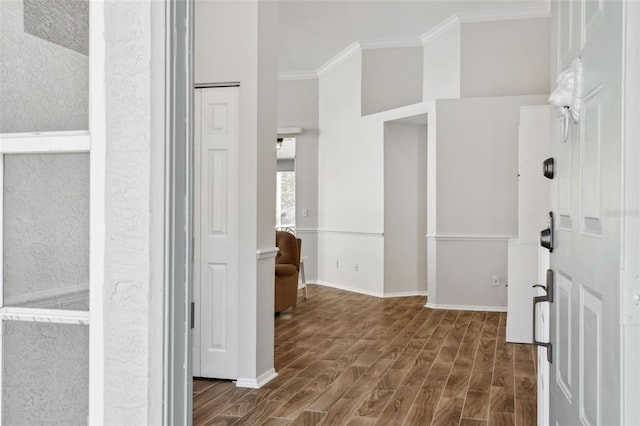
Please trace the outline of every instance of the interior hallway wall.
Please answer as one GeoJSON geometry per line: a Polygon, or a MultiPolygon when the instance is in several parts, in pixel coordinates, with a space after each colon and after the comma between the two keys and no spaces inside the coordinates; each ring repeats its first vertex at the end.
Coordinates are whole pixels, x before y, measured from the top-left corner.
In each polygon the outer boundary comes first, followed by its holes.
{"type": "Polygon", "coordinates": [[[518,199],[517,193],[519,115],[521,105],[546,105],[547,95],[479,98],[436,101],[437,145],[436,232],[430,236],[434,243],[436,258],[436,288],[429,287],[429,303],[444,306],[462,305],[498,309],[505,309],[507,301],[506,277],[507,273],[507,240],[518,233],[517,213],[518,199]],[[493,274],[499,278],[500,286],[493,286],[493,274]]]}
{"type": "Polygon", "coordinates": [[[427,292],[426,221],[427,214],[426,207],[426,117],[424,117],[425,124],[408,124],[402,120],[386,122],[384,128],[384,294],[388,295],[408,293],[415,294],[419,292],[423,294],[427,292]]]}
{"type": "Polygon", "coordinates": [[[365,49],[362,53],[362,115],[366,115],[412,104],[422,102],[423,78],[423,47],[407,47],[405,48],[391,48],[365,49]]]}
{"type": "Polygon", "coordinates": [[[299,127],[303,129],[302,134],[296,135],[296,157],[295,161],[296,181],[296,233],[302,240],[302,255],[306,257],[305,262],[305,270],[307,282],[313,282],[317,280],[317,264],[318,192],[318,134],[319,81],[315,79],[307,80],[286,80],[278,82],[278,128],[299,127]],[[303,216],[303,211],[307,211],[307,216],[303,216]]]}
{"type": "Polygon", "coordinates": [[[319,208],[318,225],[318,282],[371,294],[383,294],[383,200],[384,188],[382,139],[378,144],[364,137],[361,113],[362,52],[358,51],[328,73],[319,78],[319,128],[318,204],[319,208]]]}

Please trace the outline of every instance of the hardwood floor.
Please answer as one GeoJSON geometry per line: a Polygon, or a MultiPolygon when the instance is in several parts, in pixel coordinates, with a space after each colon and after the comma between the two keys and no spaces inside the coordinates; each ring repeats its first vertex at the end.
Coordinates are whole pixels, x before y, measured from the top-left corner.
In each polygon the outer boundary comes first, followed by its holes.
{"type": "Polygon", "coordinates": [[[413,297],[382,299],[311,285],[307,301],[300,297],[295,311],[283,313],[275,319],[275,367],[280,375],[261,389],[236,388],[233,382],[194,378],[194,425],[456,425],[465,426],[488,425],[536,425],[536,363],[534,346],[505,343],[506,313],[496,313],[426,309],[424,297],[413,297]]]}

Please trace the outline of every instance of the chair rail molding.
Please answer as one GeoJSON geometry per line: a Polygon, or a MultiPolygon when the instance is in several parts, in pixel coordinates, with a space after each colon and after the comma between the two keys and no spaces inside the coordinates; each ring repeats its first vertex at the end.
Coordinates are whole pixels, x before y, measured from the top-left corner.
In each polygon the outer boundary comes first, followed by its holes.
{"type": "Polygon", "coordinates": [[[433,234],[428,234],[425,236],[428,240],[437,242],[444,241],[476,242],[506,242],[511,239],[518,238],[518,235],[502,234],[433,234]]]}
{"type": "Polygon", "coordinates": [[[268,259],[276,257],[277,253],[280,251],[278,247],[267,247],[269,248],[264,248],[256,250],[256,256],[258,260],[268,259]]]}

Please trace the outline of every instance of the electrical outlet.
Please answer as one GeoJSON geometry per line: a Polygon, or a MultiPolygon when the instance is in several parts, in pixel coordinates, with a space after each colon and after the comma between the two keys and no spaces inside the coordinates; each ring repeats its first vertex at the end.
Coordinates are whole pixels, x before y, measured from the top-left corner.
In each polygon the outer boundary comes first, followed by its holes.
{"type": "Polygon", "coordinates": [[[358,272],[359,268],[359,266],[357,262],[355,265],[354,263],[354,271],[357,272],[358,272]]]}
{"type": "Polygon", "coordinates": [[[308,217],[308,210],[307,208],[303,208],[302,211],[302,216],[304,217],[308,217]]]}
{"type": "Polygon", "coordinates": [[[498,275],[494,275],[496,274],[492,275],[492,285],[495,287],[499,287],[500,285],[500,283],[498,275]]]}

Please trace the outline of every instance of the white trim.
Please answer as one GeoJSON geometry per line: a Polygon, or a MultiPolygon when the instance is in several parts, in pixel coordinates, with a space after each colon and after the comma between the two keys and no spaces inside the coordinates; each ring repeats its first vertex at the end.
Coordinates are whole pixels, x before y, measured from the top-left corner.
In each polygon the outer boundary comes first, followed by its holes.
{"type": "Polygon", "coordinates": [[[401,48],[422,47],[421,39],[418,37],[404,37],[402,38],[396,38],[386,39],[372,40],[360,41],[360,46],[362,50],[376,49],[397,48],[401,48]]]}
{"type": "Polygon", "coordinates": [[[89,152],[91,144],[89,132],[85,131],[76,131],[72,132],[59,132],[25,133],[0,134],[0,152],[5,154],[42,153],[71,152],[89,152]]]}
{"type": "Polygon", "coordinates": [[[640,424],[640,364],[640,308],[634,299],[640,292],[640,239],[640,218],[630,212],[638,212],[640,208],[640,171],[637,166],[640,156],[640,127],[637,118],[640,114],[640,100],[637,95],[640,85],[640,2],[624,2],[623,41],[623,133],[623,203],[622,210],[629,213],[622,218],[622,257],[620,301],[621,311],[621,378],[621,423],[627,425],[640,424]]]}
{"type": "Polygon", "coordinates": [[[24,308],[4,307],[0,309],[0,320],[29,321],[39,322],[58,323],[89,325],[90,321],[90,313],[86,311],[58,310],[34,308],[24,308]]]}
{"type": "MultiPolygon", "coordinates": [[[[33,303],[44,301],[48,299],[53,299],[65,296],[75,295],[81,293],[86,293],[87,298],[89,295],[89,289],[88,285],[78,285],[67,287],[40,291],[11,297],[5,299],[3,306],[10,306],[14,307],[23,306],[33,303]]],[[[78,300],[77,298],[72,300],[78,300]]]]}
{"type": "Polygon", "coordinates": [[[314,80],[319,78],[317,71],[292,71],[288,72],[278,72],[278,80],[281,81],[310,80],[314,80]]]}
{"type": "MultiPolygon", "coordinates": [[[[379,232],[357,231],[342,230],[332,229],[317,229],[314,231],[320,234],[334,234],[351,235],[358,236],[375,237],[377,238],[384,237],[384,232],[379,232]]],[[[310,230],[304,230],[307,232],[313,232],[310,230]]]]}
{"type": "Polygon", "coordinates": [[[425,46],[449,31],[459,26],[460,24],[460,20],[458,16],[454,14],[437,25],[424,33],[420,37],[423,46],[425,46]]]}
{"type": "Polygon", "coordinates": [[[267,248],[259,249],[256,251],[256,255],[258,260],[268,259],[276,257],[277,253],[280,251],[278,247],[274,247],[272,248],[267,248]]]}
{"type": "MultiPolygon", "coordinates": [[[[3,253],[4,245],[4,155],[0,153],[0,309],[4,304],[4,251],[3,253]]],[[[0,354],[3,350],[2,341],[0,333],[0,354]]],[[[2,388],[2,375],[0,372],[0,392],[2,388]]],[[[1,420],[2,406],[0,401],[0,418],[1,420]]],[[[2,324],[0,322],[0,328],[2,328],[2,324]]],[[[0,356],[0,362],[2,359],[0,356]]],[[[0,364],[1,367],[4,364],[0,364]]]]}
{"type": "Polygon", "coordinates": [[[313,233],[317,234],[318,233],[318,229],[316,228],[296,228],[296,233],[313,233]]]}
{"type": "Polygon", "coordinates": [[[464,305],[442,304],[436,304],[428,302],[425,305],[426,308],[437,309],[457,310],[470,311],[495,312],[507,312],[507,306],[493,306],[471,305],[464,305]]]}
{"type": "Polygon", "coordinates": [[[532,344],[532,329],[522,328],[517,328],[509,327],[507,323],[506,334],[506,341],[510,343],[523,343],[532,344]]]}
{"type": "Polygon", "coordinates": [[[302,134],[303,130],[301,127],[284,127],[282,128],[278,128],[277,130],[277,134],[280,135],[285,135],[302,134]]]}
{"type": "Polygon", "coordinates": [[[383,295],[384,298],[388,298],[409,297],[416,297],[414,296],[428,297],[428,292],[426,291],[407,291],[405,292],[395,292],[389,293],[385,292],[383,295]]]}
{"type": "Polygon", "coordinates": [[[459,19],[461,23],[473,23],[490,22],[510,20],[517,20],[541,18],[545,18],[550,16],[550,4],[547,2],[544,6],[506,10],[483,11],[460,14],[459,19]]]}
{"type": "Polygon", "coordinates": [[[410,37],[370,40],[357,40],[315,70],[282,72],[278,72],[278,80],[282,81],[293,80],[309,80],[322,78],[345,61],[355,54],[364,50],[375,49],[416,47],[425,46],[450,30],[463,23],[472,23],[541,18],[550,17],[550,3],[546,1],[544,6],[509,10],[496,10],[452,15],[418,37],[410,37]]]}
{"type": "Polygon", "coordinates": [[[544,6],[540,7],[524,8],[512,10],[502,10],[486,11],[458,14],[454,14],[437,25],[424,33],[420,37],[422,44],[426,45],[433,41],[457,26],[464,23],[471,23],[492,22],[508,20],[516,20],[550,17],[550,3],[546,2],[544,6]]]}
{"type": "Polygon", "coordinates": [[[470,235],[442,235],[444,234],[435,235],[427,234],[426,237],[428,240],[437,241],[479,242],[507,242],[511,239],[518,238],[518,235],[510,235],[490,234],[480,235],[482,234],[470,235]]]}
{"type": "Polygon", "coordinates": [[[372,291],[353,286],[338,284],[326,281],[320,280],[316,280],[313,284],[336,289],[369,296],[379,298],[392,298],[407,297],[422,296],[427,297],[428,295],[426,291],[415,291],[399,292],[387,293],[372,291]]]}
{"type": "Polygon", "coordinates": [[[380,292],[371,291],[352,286],[339,284],[321,280],[315,280],[314,284],[337,289],[365,295],[379,298],[383,298],[384,294],[380,292]]]}
{"type": "Polygon", "coordinates": [[[317,74],[320,79],[344,62],[362,50],[359,41],[355,41],[331,59],[317,69],[317,74]]]}
{"type": "Polygon", "coordinates": [[[105,383],[104,310],[104,286],[105,226],[106,222],[105,211],[106,161],[106,106],[105,65],[106,61],[105,20],[104,2],[92,0],[90,10],[90,27],[89,86],[90,94],[89,129],[91,136],[90,171],[90,278],[89,315],[91,323],[90,335],[89,396],[89,415],[88,424],[93,425],[100,425],[105,423],[104,391],[105,383]]]}
{"type": "MultiPolygon", "coordinates": [[[[3,389],[2,386],[4,382],[4,354],[3,356],[4,350],[4,325],[2,321],[0,321],[0,365],[3,368],[0,368],[0,389],[3,389]]],[[[3,402],[4,398],[0,398],[0,419],[4,418],[3,417],[3,402]]]]}
{"type": "Polygon", "coordinates": [[[260,388],[278,376],[278,373],[273,368],[262,374],[255,379],[242,378],[238,378],[236,382],[236,387],[249,388],[258,389],[260,388]]]}

